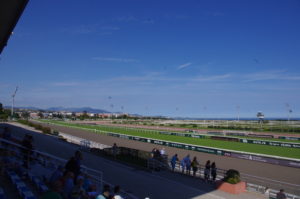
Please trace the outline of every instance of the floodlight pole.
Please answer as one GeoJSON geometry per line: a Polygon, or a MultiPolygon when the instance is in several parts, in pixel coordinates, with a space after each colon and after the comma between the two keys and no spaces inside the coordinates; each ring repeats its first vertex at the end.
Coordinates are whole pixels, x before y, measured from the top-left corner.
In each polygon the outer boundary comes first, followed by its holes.
{"type": "Polygon", "coordinates": [[[240,111],[240,106],[238,104],[237,108],[238,114],[238,119],[237,117],[238,121],[239,123],[240,117],[240,113],[239,115],[240,111]]]}
{"type": "Polygon", "coordinates": [[[14,111],[14,106],[15,98],[18,88],[18,86],[17,86],[14,93],[13,93],[12,97],[12,101],[11,114],[11,119],[13,119],[14,111]]]}
{"type": "Polygon", "coordinates": [[[290,120],[290,107],[288,103],[286,103],[286,106],[288,114],[288,124],[290,120]]]}

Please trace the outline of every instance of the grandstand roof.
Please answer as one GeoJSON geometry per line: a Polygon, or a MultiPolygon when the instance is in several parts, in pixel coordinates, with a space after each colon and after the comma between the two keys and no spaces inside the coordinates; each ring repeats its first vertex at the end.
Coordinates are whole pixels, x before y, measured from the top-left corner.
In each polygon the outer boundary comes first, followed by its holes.
{"type": "Polygon", "coordinates": [[[7,42],[9,38],[13,31],[13,30],[17,23],[21,15],[29,0],[1,0],[0,3],[0,55],[7,44],[7,42]]]}

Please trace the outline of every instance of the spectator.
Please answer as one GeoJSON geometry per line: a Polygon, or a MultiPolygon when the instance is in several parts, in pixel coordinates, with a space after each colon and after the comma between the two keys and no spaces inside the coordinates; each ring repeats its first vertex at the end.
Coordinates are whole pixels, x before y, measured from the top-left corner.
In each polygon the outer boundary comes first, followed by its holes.
{"type": "Polygon", "coordinates": [[[178,155],[176,154],[172,157],[171,161],[171,165],[173,173],[174,172],[176,164],[176,163],[178,160],[178,155]]]}
{"type": "Polygon", "coordinates": [[[114,194],[113,199],[124,199],[120,194],[120,185],[119,187],[118,185],[114,187],[114,194]]]}
{"type": "Polygon", "coordinates": [[[50,185],[51,184],[57,181],[61,178],[62,178],[63,174],[64,168],[63,166],[58,166],[58,168],[54,171],[49,180],[50,185]]]}
{"type": "Polygon", "coordinates": [[[77,177],[80,173],[81,161],[83,159],[82,154],[80,151],[76,151],[73,157],[70,158],[66,164],[65,167],[66,172],[69,171],[73,173],[75,178],[73,179],[77,179],[77,177]]]}
{"type": "Polygon", "coordinates": [[[156,150],[158,149],[154,148],[153,148],[151,152],[152,157],[154,158],[156,150]]]}
{"type": "Polygon", "coordinates": [[[74,173],[73,173],[69,171],[68,171],[65,177],[64,183],[63,186],[63,194],[64,198],[68,199],[70,197],[72,190],[74,186],[74,173]]]}
{"type": "Polygon", "coordinates": [[[112,151],[114,159],[116,159],[117,151],[118,153],[118,148],[116,143],[114,143],[112,149],[112,151]]]}
{"type": "Polygon", "coordinates": [[[196,173],[198,169],[199,162],[198,162],[196,157],[194,157],[192,163],[191,164],[193,172],[193,175],[195,178],[196,174],[196,173]]]}
{"type": "MultiPolygon", "coordinates": [[[[11,141],[11,132],[9,128],[5,126],[2,134],[3,139],[5,139],[9,141],[11,141]]],[[[4,149],[5,149],[10,145],[5,142],[1,142],[2,146],[3,144],[4,149]]]]}
{"type": "Polygon", "coordinates": [[[155,148],[154,154],[154,158],[158,160],[161,160],[161,154],[159,150],[155,148]]]}
{"type": "Polygon", "coordinates": [[[107,185],[104,185],[102,194],[98,195],[96,199],[112,199],[110,192],[110,186],[106,184],[107,185]]]}
{"type": "Polygon", "coordinates": [[[71,193],[71,197],[69,198],[74,199],[83,199],[88,197],[83,187],[83,182],[84,182],[83,178],[78,178],[78,179],[75,186],[73,187],[71,193]]]}
{"type": "Polygon", "coordinates": [[[189,176],[190,175],[191,167],[191,161],[189,153],[184,159],[185,164],[186,168],[186,172],[189,176]]]}
{"type": "Polygon", "coordinates": [[[211,168],[210,161],[209,159],[206,163],[204,172],[204,176],[205,182],[209,182],[208,181],[210,177],[210,170],[211,168]]]}
{"type": "Polygon", "coordinates": [[[91,180],[86,172],[85,174],[84,172],[83,177],[84,177],[83,188],[84,188],[86,192],[90,189],[92,184],[91,180]]]}
{"type": "Polygon", "coordinates": [[[4,128],[3,135],[3,139],[10,140],[11,140],[11,132],[9,128],[5,126],[4,128]]]}
{"type": "Polygon", "coordinates": [[[166,148],[162,148],[160,151],[161,156],[162,155],[165,155],[166,154],[165,149],[166,148]]]}
{"type": "Polygon", "coordinates": [[[185,159],[183,158],[180,163],[181,169],[182,169],[182,173],[184,173],[186,165],[185,163],[185,159]]]}
{"type": "Polygon", "coordinates": [[[269,197],[270,191],[271,190],[267,187],[265,187],[265,189],[264,194],[268,197],[269,197]]]}
{"type": "Polygon", "coordinates": [[[285,192],[284,194],[284,189],[280,189],[280,190],[276,195],[276,199],[287,199],[285,192]]]}
{"type": "Polygon", "coordinates": [[[95,184],[91,184],[93,185],[90,185],[90,187],[87,193],[87,194],[89,198],[90,199],[96,199],[97,195],[98,195],[97,188],[95,184]]]}
{"type": "Polygon", "coordinates": [[[33,137],[31,135],[27,134],[26,134],[23,139],[22,141],[23,151],[23,165],[25,168],[29,168],[30,161],[30,157],[32,153],[33,147],[33,137]]]}
{"type": "Polygon", "coordinates": [[[42,199],[63,199],[61,195],[60,194],[61,190],[62,192],[62,185],[60,181],[57,181],[51,185],[50,190],[43,194],[41,198],[42,199]]]}
{"type": "Polygon", "coordinates": [[[216,180],[217,170],[215,162],[214,161],[211,165],[211,172],[212,180],[215,181],[216,180]]]}

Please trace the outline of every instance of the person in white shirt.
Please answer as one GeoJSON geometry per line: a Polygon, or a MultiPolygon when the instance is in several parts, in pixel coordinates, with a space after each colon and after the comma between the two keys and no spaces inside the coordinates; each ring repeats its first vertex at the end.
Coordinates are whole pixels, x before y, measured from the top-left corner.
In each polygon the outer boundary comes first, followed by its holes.
{"type": "Polygon", "coordinates": [[[118,185],[117,184],[114,188],[114,194],[113,199],[124,199],[120,194],[120,186],[118,185]]]}

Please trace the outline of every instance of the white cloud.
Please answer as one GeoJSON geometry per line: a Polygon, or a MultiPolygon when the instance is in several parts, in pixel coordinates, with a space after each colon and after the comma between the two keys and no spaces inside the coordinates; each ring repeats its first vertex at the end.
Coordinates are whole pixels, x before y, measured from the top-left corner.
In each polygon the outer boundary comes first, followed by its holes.
{"type": "Polygon", "coordinates": [[[222,75],[218,75],[206,76],[202,76],[192,79],[194,81],[215,81],[228,79],[233,77],[232,76],[231,74],[224,74],[222,75]]]}
{"type": "Polygon", "coordinates": [[[286,74],[285,71],[266,71],[264,72],[254,73],[246,75],[245,76],[246,82],[262,81],[269,80],[286,80],[295,81],[300,80],[300,75],[296,75],[286,74]]]}
{"type": "Polygon", "coordinates": [[[100,61],[115,62],[120,62],[125,63],[134,62],[138,62],[138,60],[129,58],[123,58],[107,57],[94,57],[91,59],[100,61]]]}
{"type": "Polygon", "coordinates": [[[108,30],[113,31],[120,30],[120,28],[116,26],[105,26],[101,27],[101,30],[108,30]]]}
{"type": "Polygon", "coordinates": [[[181,65],[177,67],[177,70],[180,70],[189,66],[193,64],[189,62],[190,63],[186,63],[181,65]]]}
{"type": "Polygon", "coordinates": [[[114,19],[115,21],[124,22],[130,22],[137,21],[139,20],[135,17],[133,16],[120,16],[122,17],[118,17],[114,19]]]}
{"type": "Polygon", "coordinates": [[[53,86],[62,87],[67,87],[78,86],[82,84],[79,82],[55,82],[50,84],[53,86]]]}
{"type": "Polygon", "coordinates": [[[152,19],[147,19],[142,22],[145,24],[154,24],[156,22],[152,19]]]}
{"type": "Polygon", "coordinates": [[[111,34],[115,31],[117,31],[121,29],[117,26],[114,26],[110,25],[102,26],[98,24],[83,24],[85,25],[80,25],[69,27],[67,27],[61,30],[63,32],[70,34],[80,35],[93,34],[95,33],[103,35],[108,34],[108,33],[111,34]]]}

